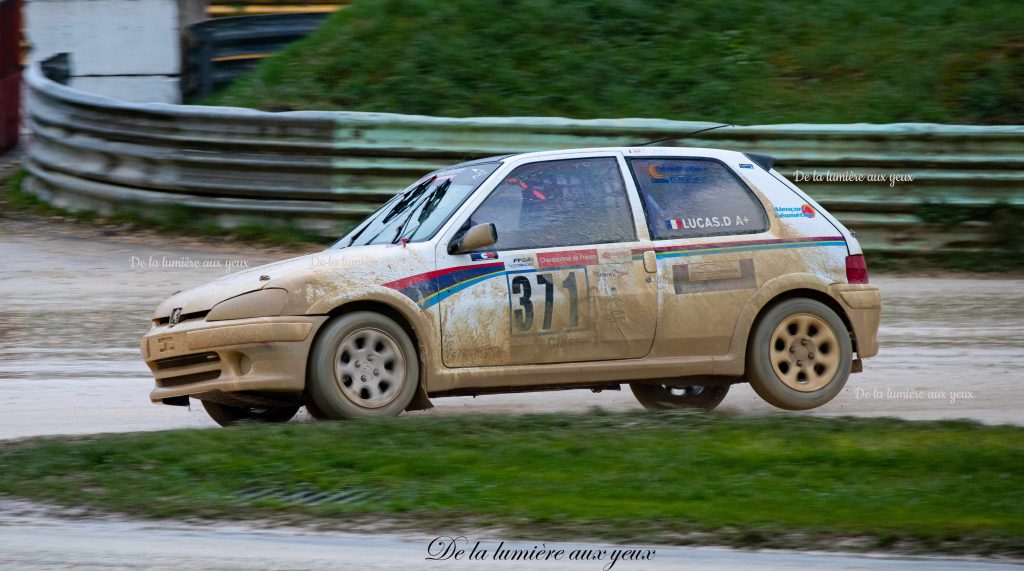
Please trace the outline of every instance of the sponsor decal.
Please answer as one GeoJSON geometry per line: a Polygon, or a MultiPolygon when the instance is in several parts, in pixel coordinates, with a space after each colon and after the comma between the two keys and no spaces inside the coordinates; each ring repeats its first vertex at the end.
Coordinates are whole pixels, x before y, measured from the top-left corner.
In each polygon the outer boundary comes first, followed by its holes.
{"type": "Polygon", "coordinates": [[[815,218],[816,213],[813,207],[808,204],[804,204],[799,207],[775,207],[775,211],[776,217],[781,219],[786,218],[815,218]]]}
{"type": "MultiPolygon", "coordinates": [[[[606,269],[604,270],[599,270],[595,273],[596,277],[606,279],[615,279],[627,276],[629,275],[629,272],[623,270],[617,269],[606,269]]],[[[616,290],[613,286],[612,290],[616,290]]]]}
{"type": "Polygon", "coordinates": [[[742,259],[694,264],[681,264],[672,266],[673,274],[674,290],[676,294],[680,294],[747,289],[756,288],[756,278],[752,259],[742,259]]]}
{"type": "MultiPolygon", "coordinates": [[[[781,249],[811,247],[846,247],[845,239],[841,236],[827,236],[825,237],[810,237],[790,239],[772,239],[686,245],[655,247],[657,259],[711,254],[728,253],[758,250],[781,249]]],[[[642,250],[637,250],[634,255],[639,251],[642,256],[642,250]]]]}
{"type": "Polygon", "coordinates": [[[506,262],[507,269],[512,270],[534,269],[536,266],[536,259],[532,256],[525,256],[521,255],[511,259],[506,262]]]}
{"type": "Polygon", "coordinates": [[[753,169],[753,165],[751,164],[739,164],[739,167],[742,169],[753,169]]]}
{"type": "Polygon", "coordinates": [[[601,251],[599,256],[601,264],[610,264],[631,262],[632,258],[631,251],[624,249],[617,249],[613,250],[607,250],[601,251]]]}
{"type": "Polygon", "coordinates": [[[650,176],[650,182],[656,184],[702,184],[708,182],[707,172],[709,167],[702,165],[667,165],[659,163],[650,163],[648,167],[648,173],[650,176]]]}
{"type": "Polygon", "coordinates": [[[585,249],[583,250],[572,250],[556,252],[546,252],[537,254],[537,264],[540,269],[547,269],[593,265],[599,264],[598,254],[596,249],[585,249]]]}
{"type": "Polygon", "coordinates": [[[671,230],[684,230],[713,228],[737,226],[747,226],[750,222],[750,218],[745,216],[700,216],[696,217],[691,217],[666,220],[666,227],[671,230]]]}
{"type": "Polygon", "coordinates": [[[475,252],[471,253],[471,260],[475,261],[486,260],[497,260],[499,257],[499,253],[492,251],[485,252],[475,252]]]}

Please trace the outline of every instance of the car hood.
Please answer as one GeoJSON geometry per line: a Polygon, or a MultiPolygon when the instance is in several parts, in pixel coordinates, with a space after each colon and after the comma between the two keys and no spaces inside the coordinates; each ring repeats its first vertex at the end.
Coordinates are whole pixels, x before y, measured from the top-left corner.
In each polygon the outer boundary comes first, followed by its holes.
{"type": "Polygon", "coordinates": [[[271,283],[270,280],[260,280],[260,276],[269,276],[271,279],[312,268],[314,258],[324,253],[315,253],[288,259],[248,269],[222,277],[196,287],[173,294],[159,305],[154,314],[154,318],[168,317],[174,308],[181,307],[184,314],[207,311],[222,301],[242,294],[261,289],[271,283]]]}
{"type": "Polygon", "coordinates": [[[194,288],[174,294],[160,304],[154,314],[154,319],[168,317],[174,308],[182,308],[182,314],[205,312],[224,300],[264,288],[280,288],[288,290],[296,299],[296,309],[301,311],[327,292],[370,284],[378,284],[430,269],[429,255],[433,247],[425,243],[405,247],[398,245],[369,245],[317,252],[245,270],[219,278],[194,288]]]}

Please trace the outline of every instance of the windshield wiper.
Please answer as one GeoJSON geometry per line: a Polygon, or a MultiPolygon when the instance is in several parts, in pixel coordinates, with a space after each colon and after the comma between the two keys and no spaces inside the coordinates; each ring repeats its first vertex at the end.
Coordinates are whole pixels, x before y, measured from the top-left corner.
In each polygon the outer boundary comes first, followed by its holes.
{"type": "MultiPolygon", "coordinates": [[[[436,174],[403,194],[396,203],[383,217],[382,224],[385,224],[392,219],[406,210],[410,205],[414,203],[420,194],[426,190],[437,177],[436,174]]],[[[372,224],[368,224],[355,235],[349,243],[350,247],[362,232],[372,224]]],[[[386,226],[370,239],[368,243],[374,240],[388,228],[386,226]]]]}
{"type": "Polygon", "coordinates": [[[403,212],[413,203],[418,199],[420,194],[426,190],[437,179],[436,175],[418,185],[403,196],[399,201],[385,216],[382,221],[386,223],[403,212]]]}
{"type": "MultiPolygon", "coordinates": [[[[411,238],[426,219],[432,214],[451,185],[451,179],[449,178],[437,186],[431,193],[423,204],[419,211],[417,218],[417,224],[408,234],[411,238]]],[[[392,243],[397,243],[406,234],[405,229],[416,210],[413,210],[396,232],[396,236],[392,243]]]]}

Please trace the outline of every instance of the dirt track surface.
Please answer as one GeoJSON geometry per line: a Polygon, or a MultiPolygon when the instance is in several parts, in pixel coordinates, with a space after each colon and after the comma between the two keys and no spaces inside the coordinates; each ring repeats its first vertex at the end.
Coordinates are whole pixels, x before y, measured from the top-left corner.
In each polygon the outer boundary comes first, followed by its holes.
{"type": "MultiPolygon", "coordinates": [[[[0,438],[214,426],[201,410],[152,405],[146,397],[153,383],[137,349],[152,310],[167,295],[228,273],[227,267],[254,266],[300,253],[241,245],[192,241],[127,235],[105,236],[99,230],[52,223],[0,221],[0,389],[6,408],[0,438]]],[[[1024,280],[876,276],[871,280],[881,288],[885,299],[878,357],[867,361],[865,373],[852,376],[844,392],[831,403],[808,414],[824,415],[893,416],[909,419],[969,418],[988,423],[1024,424],[1024,391],[1020,390],[1024,367],[1024,280]]],[[[506,413],[580,411],[596,406],[615,411],[640,408],[627,388],[620,392],[575,391],[438,399],[434,410],[415,414],[506,413]]],[[[734,387],[721,409],[751,413],[774,412],[745,385],[734,387]]]]}
{"type": "MultiPolygon", "coordinates": [[[[140,569],[176,571],[183,569],[219,569],[237,571],[280,569],[451,570],[505,569],[527,571],[550,571],[561,570],[600,571],[610,561],[470,561],[464,557],[459,560],[428,561],[428,546],[436,536],[420,534],[351,534],[282,527],[267,529],[245,524],[195,524],[180,522],[142,522],[110,517],[70,520],[53,517],[33,504],[0,500],[0,569],[64,569],[101,570],[140,569]]],[[[970,559],[914,558],[777,551],[737,551],[732,549],[643,545],[616,546],[583,542],[543,544],[547,549],[562,549],[568,553],[576,549],[654,549],[653,558],[642,561],[618,561],[610,568],[617,571],[661,571],[686,569],[692,571],[759,571],[766,569],[785,571],[823,570],[830,571],[861,571],[881,569],[896,571],[1010,571],[1024,568],[1014,563],[990,562],[970,559]]],[[[472,538],[492,553],[502,539],[483,536],[472,538]]],[[[505,548],[530,550],[538,543],[506,540],[505,548]]]]}

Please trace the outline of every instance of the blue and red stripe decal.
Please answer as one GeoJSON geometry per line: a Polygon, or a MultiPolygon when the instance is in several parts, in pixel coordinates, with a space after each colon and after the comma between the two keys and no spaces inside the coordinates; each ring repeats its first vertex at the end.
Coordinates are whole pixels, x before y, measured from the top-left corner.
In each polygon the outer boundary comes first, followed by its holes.
{"type": "Polygon", "coordinates": [[[386,286],[399,291],[417,303],[421,309],[426,309],[455,293],[487,279],[505,274],[505,267],[503,262],[495,262],[448,268],[419,274],[383,284],[386,286]]]}
{"type": "MultiPolygon", "coordinates": [[[[749,251],[811,247],[846,247],[846,242],[844,236],[821,236],[819,237],[807,237],[787,239],[773,239],[740,241],[655,247],[655,251],[658,259],[700,255],[721,254],[749,251]]],[[[642,256],[643,250],[634,250],[634,258],[642,256]]]]}

